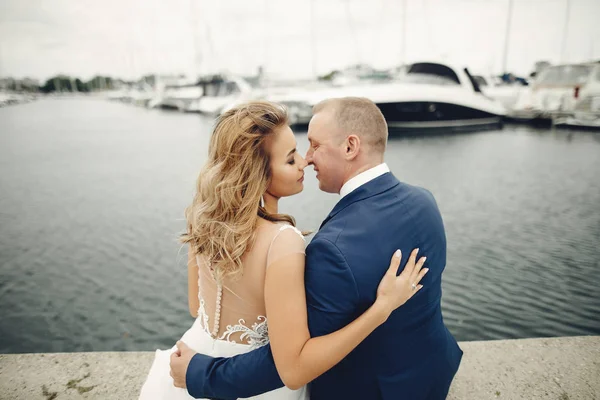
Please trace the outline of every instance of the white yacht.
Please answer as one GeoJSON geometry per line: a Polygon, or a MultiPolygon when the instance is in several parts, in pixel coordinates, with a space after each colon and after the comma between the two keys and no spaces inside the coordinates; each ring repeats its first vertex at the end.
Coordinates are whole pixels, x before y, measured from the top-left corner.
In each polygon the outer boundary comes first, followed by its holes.
{"type": "Polygon", "coordinates": [[[0,90],[0,107],[30,102],[36,99],[36,95],[29,93],[21,93],[1,92],[0,90]]]}
{"type": "Polygon", "coordinates": [[[566,117],[559,117],[554,120],[554,125],[561,127],[568,127],[588,129],[600,131],[600,68],[597,68],[595,77],[587,83],[585,92],[580,99],[576,103],[572,114],[566,117]]]}
{"type": "Polygon", "coordinates": [[[194,98],[200,97],[201,93],[196,86],[196,80],[192,78],[181,75],[156,75],[154,88],[149,91],[147,100],[142,103],[148,108],[163,108],[184,111],[194,98]]]}
{"type": "Polygon", "coordinates": [[[526,91],[522,92],[513,110],[509,113],[510,117],[521,120],[547,120],[558,119],[562,121],[566,118],[573,117],[575,113],[588,113],[590,118],[595,119],[594,115],[600,113],[600,62],[592,63],[558,65],[548,67],[540,73],[526,91]]]}
{"type": "Polygon", "coordinates": [[[474,75],[473,77],[485,95],[502,104],[509,113],[511,109],[513,109],[523,91],[527,90],[526,84],[517,81],[510,83],[503,82],[501,78],[497,76],[492,76],[474,75]]]}
{"type": "Polygon", "coordinates": [[[555,126],[560,127],[573,128],[594,130],[600,132],[600,107],[596,107],[597,112],[594,113],[586,112],[575,111],[572,116],[557,118],[554,122],[555,126]]]}
{"type": "Polygon", "coordinates": [[[187,112],[195,112],[212,115],[217,115],[244,101],[248,101],[258,96],[249,83],[241,77],[219,75],[202,79],[195,85],[200,91],[200,95],[192,100],[186,109],[187,112]]]}
{"type": "Polygon", "coordinates": [[[7,105],[16,104],[18,101],[18,97],[13,94],[6,93],[0,92],[0,107],[3,106],[7,105]]]}
{"type": "Polygon", "coordinates": [[[348,86],[311,90],[272,99],[288,106],[292,122],[307,123],[312,115],[312,106],[325,98],[352,96],[367,97],[376,103],[384,115],[392,131],[412,131],[424,129],[474,130],[500,127],[505,113],[504,106],[484,95],[479,86],[466,68],[461,69],[438,63],[422,62],[406,66],[398,74],[393,81],[356,83],[348,86]]]}
{"type": "Polygon", "coordinates": [[[165,109],[171,109],[186,112],[196,99],[197,99],[203,95],[202,88],[196,84],[187,84],[189,85],[165,86],[163,93],[159,102],[153,106],[165,109]]]}

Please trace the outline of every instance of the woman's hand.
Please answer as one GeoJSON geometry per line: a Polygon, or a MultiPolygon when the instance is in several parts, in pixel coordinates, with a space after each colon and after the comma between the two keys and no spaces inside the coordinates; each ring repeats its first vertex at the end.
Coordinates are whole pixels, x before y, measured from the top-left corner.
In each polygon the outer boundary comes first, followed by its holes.
{"type": "Polygon", "coordinates": [[[427,268],[421,269],[427,257],[421,257],[417,263],[416,260],[417,254],[419,249],[412,250],[412,252],[401,274],[397,276],[397,272],[399,268],[401,259],[401,251],[397,250],[394,254],[390,263],[390,267],[382,279],[378,287],[375,305],[380,307],[386,318],[396,309],[402,305],[407,301],[424,286],[419,283],[428,270],[427,268]]]}

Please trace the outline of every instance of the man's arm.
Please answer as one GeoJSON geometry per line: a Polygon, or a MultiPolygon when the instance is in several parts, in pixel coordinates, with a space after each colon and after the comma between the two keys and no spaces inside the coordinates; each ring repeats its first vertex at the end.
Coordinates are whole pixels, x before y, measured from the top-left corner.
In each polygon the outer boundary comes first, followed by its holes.
{"type": "Polygon", "coordinates": [[[351,323],[357,316],[359,295],[357,286],[352,273],[344,256],[335,244],[326,239],[316,238],[307,246],[306,255],[305,282],[309,329],[312,337],[322,336],[335,331],[351,323]]]}
{"type": "MultiPolygon", "coordinates": [[[[342,254],[336,246],[328,240],[315,238],[308,247],[305,280],[308,307],[308,319],[311,336],[321,336],[335,331],[347,325],[356,318],[356,306],[358,299],[358,293],[355,281],[342,254]]],[[[228,358],[214,358],[197,353],[192,359],[186,372],[186,384],[189,394],[196,398],[236,399],[254,396],[282,387],[283,383],[278,374],[270,347],[267,345],[247,353],[228,358]]]]}
{"type": "Polygon", "coordinates": [[[270,345],[266,345],[250,352],[229,358],[214,358],[201,354],[196,354],[192,359],[188,367],[186,375],[186,384],[189,394],[195,398],[212,398],[224,400],[251,397],[282,387],[283,383],[278,375],[273,358],[270,345]]]}

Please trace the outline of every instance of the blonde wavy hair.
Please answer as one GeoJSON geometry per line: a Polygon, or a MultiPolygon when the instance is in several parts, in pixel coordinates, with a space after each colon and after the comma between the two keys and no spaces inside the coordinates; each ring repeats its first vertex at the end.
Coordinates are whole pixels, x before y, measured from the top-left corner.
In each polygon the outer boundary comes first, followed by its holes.
{"type": "Polygon", "coordinates": [[[227,277],[235,277],[243,271],[241,258],[254,242],[258,219],[262,218],[275,222],[287,222],[295,227],[295,218],[284,214],[269,214],[262,204],[262,197],[267,190],[271,180],[270,156],[266,146],[267,139],[272,136],[277,129],[288,124],[288,115],[284,107],[274,103],[263,101],[256,101],[240,105],[222,114],[217,120],[210,140],[208,161],[201,171],[197,180],[197,190],[192,203],[186,210],[187,230],[181,237],[182,242],[188,244],[196,253],[204,256],[209,262],[217,281],[221,281],[227,277]]]}

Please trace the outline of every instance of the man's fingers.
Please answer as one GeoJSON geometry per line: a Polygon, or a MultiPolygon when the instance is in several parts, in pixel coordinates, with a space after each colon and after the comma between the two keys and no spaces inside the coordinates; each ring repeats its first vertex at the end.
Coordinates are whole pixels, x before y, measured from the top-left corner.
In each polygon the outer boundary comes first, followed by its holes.
{"type": "Polygon", "coordinates": [[[174,379],[173,380],[173,384],[175,387],[182,388],[184,387],[178,380],[174,379]]]}
{"type": "Polygon", "coordinates": [[[177,341],[176,345],[177,347],[176,353],[177,352],[179,356],[183,355],[184,352],[186,352],[190,351],[189,347],[183,342],[181,341],[177,341]]]}
{"type": "Polygon", "coordinates": [[[177,343],[176,343],[179,353],[181,354],[184,352],[190,351],[191,350],[187,344],[185,342],[181,341],[177,341],[177,343]]]}

